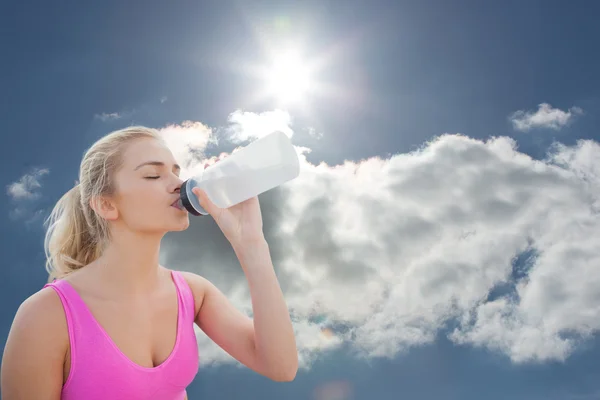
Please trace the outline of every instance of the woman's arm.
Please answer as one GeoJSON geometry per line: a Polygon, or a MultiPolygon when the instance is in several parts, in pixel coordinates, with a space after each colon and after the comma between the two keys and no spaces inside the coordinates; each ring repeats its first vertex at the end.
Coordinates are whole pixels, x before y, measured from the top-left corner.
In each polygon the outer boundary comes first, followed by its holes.
{"type": "Polygon", "coordinates": [[[5,400],[30,399],[49,400],[56,400],[60,399],[63,382],[63,372],[65,357],[68,347],[68,333],[66,321],[62,305],[58,296],[52,288],[45,288],[31,296],[21,304],[15,316],[5,347],[1,366],[0,377],[1,398],[5,400]]]}
{"type": "Polygon", "coordinates": [[[298,366],[298,357],[293,328],[287,307],[274,270],[267,242],[264,237],[262,215],[257,195],[226,209],[217,207],[201,189],[195,187],[193,190],[202,206],[213,218],[234,249],[249,284],[254,320],[240,313],[228,301],[213,285],[205,284],[202,303],[196,318],[197,323],[209,337],[235,358],[256,371],[276,381],[289,381],[294,379],[298,366]]]}
{"type": "Polygon", "coordinates": [[[290,381],[294,379],[298,366],[298,357],[293,329],[287,307],[273,268],[268,246],[265,240],[235,250],[248,281],[251,296],[254,319],[249,318],[234,307],[219,289],[202,277],[189,273],[184,273],[193,291],[199,308],[196,318],[196,323],[213,341],[240,362],[255,371],[276,381],[290,381]]]}

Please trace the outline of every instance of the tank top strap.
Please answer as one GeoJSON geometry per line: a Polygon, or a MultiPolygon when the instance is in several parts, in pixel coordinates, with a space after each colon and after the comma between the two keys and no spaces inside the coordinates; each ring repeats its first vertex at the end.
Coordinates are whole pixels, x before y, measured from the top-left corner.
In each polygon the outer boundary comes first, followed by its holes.
{"type": "Polygon", "coordinates": [[[182,309],[184,320],[189,322],[193,322],[195,318],[195,302],[193,294],[191,289],[182,274],[178,271],[171,270],[171,275],[177,290],[182,301],[182,309]]]}
{"type": "Polygon", "coordinates": [[[102,333],[93,315],[79,294],[66,280],[57,279],[54,281],[43,286],[46,287],[52,287],[58,293],[66,313],[68,323],[74,338],[81,336],[94,336],[102,333]]]}
{"type": "Polygon", "coordinates": [[[45,284],[44,287],[52,287],[58,293],[65,308],[67,308],[71,319],[81,318],[81,316],[89,314],[88,309],[79,294],[66,280],[56,279],[53,282],[45,284]]]}
{"type": "Polygon", "coordinates": [[[61,301],[66,317],[69,338],[71,359],[71,370],[65,386],[66,388],[83,360],[88,359],[94,359],[95,352],[101,351],[101,347],[97,345],[102,343],[102,334],[99,329],[83,300],[72,286],[65,280],[57,279],[52,282],[44,285],[44,288],[49,287],[55,290],[61,301]]]}
{"type": "Polygon", "coordinates": [[[74,296],[72,292],[73,289],[67,284],[60,280],[55,279],[51,282],[45,284],[43,288],[51,287],[57,294],[62,304],[65,315],[71,347],[73,347],[74,335],[75,331],[81,331],[78,325],[77,298],[79,296],[74,296]]]}

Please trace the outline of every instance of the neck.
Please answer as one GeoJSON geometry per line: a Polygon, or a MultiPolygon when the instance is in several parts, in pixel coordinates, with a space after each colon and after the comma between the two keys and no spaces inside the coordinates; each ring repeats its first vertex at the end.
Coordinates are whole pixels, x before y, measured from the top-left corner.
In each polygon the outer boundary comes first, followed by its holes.
{"type": "Polygon", "coordinates": [[[114,289],[117,296],[121,293],[128,296],[147,293],[158,286],[161,273],[159,262],[159,252],[162,235],[134,232],[128,229],[121,229],[115,227],[111,231],[111,240],[101,256],[97,261],[100,278],[114,289]]]}

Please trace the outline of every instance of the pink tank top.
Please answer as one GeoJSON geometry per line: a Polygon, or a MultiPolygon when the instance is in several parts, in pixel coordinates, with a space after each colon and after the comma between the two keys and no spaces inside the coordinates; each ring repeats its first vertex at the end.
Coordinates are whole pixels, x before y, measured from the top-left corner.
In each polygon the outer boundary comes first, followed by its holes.
{"type": "Polygon", "coordinates": [[[162,364],[150,368],[138,365],[121,352],[94,317],[79,295],[67,281],[57,280],[44,286],[52,287],[60,297],[65,312],[70,342],[71,360],[70,373],[62,389],[61,400],[83,399],[94,400],[146,399],[183,400],[186,394],[186,388],[193,380],[198,370],[199,358],[197,342],[193,326],[195,317],[195,307],[193,295],[183,276],[178,271],[171,271],[171,275],[176,287],[178,296],[178,313],[176,342],[171,354],[162,364]]]}

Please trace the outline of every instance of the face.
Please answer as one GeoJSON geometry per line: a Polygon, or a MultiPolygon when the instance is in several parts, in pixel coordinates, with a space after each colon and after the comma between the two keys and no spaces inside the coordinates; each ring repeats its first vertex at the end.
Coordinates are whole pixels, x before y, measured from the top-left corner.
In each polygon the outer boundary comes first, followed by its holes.
{"type": "Polygon", "coordinates": [[[147,233],[163,234],[169,231],[178,231],[186,229],[189,225],[189,218],[187,210],[172,205],[179,200],[179,191],[182,181],[179,177],[180,169],[170,150],[162,143],[156,139],[144,138],[135,141],[129,144],[123,155],[123,164],[115,176],[116,182],[116,191],[110,201],[113,205],[113,222],[124,224],[131,230],[147,233]]]}

